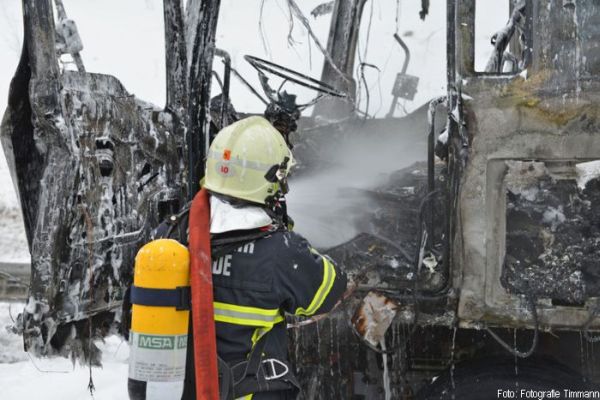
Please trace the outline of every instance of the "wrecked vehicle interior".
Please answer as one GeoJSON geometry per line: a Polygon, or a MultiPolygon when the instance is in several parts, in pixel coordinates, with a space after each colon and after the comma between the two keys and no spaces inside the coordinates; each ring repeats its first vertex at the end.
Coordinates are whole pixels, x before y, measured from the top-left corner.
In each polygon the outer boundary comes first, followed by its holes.
{"type": "MultiPolygon", "coordinates": [[[[1,140],[19,193],[32,261],[28,302],[15,327],[23,336],[25,349],[35,355],[71,357],[98,366],[102,358],[93,341],[128,329],[123,307],[124,293],[132,281],[134,256],[160,221],[180,210],[199,188],[207,145],[219,129],[249,114],[262,114],[283,134],[298,160],[289,198],[290,213],[303,233],[349,273],[354,289],[342,305],[324,318],[289,319],[290,354],[307,399],[348,399],[479,398],[473,376],[497,386],[491,371],[508,370],[504,383],[535,382],[541,388],[558,380],[570,388],[599,386],[600,298],[600,150],[600,81],[600,9],[593,0],[563,1],[507,0],[510,16],[499,19],[491,42],[492,56],[481,71],[475,64],[475,19],[480,0],[449,1],[446,5],[446,90],[430,101],[400,113],[419,91],[420,79],[408,73],[409,63],[420,63],[398,33],[384,39],[404,62],[394,66],[394,85],[378,91],[385,105],[379,113],[371,108],[365,70],[384,70],[384,60],[361,59],[360,41],[368,21],[367,0],[334,0],[309,9],[293,0],[284,1],[291,20],[304,28],[321,75],[272,57],[264,42],[253,47],[265,49],[261,54],[239,53],[243,32],[218,31],[228,12],[215,0],[164,0],[166,104],[158,107],[133,96],[115,76],[85,72],[84,41],[62,0],[23,0],[25,37],[21,59],[11,84],[9,104],[2,122],[1,140]],[[256,102],[249,110],[239,105],[236,95],[245,92],[256,102]],[[73,61],[68,68],[58,60],[63,56],[73,61]],[[323,238],[310,238],[311,231],[322,231],[323,238]],[[317,207],[315,221],[306,215],[317,207]],[[312,30],[316,21],[326,29],[312,30]]],[[[418,18],[425,19],[435,3],[423,0],[418,18]]],[[[255,0],[257,12],[269,14],[271,5],[255,0]]]]}

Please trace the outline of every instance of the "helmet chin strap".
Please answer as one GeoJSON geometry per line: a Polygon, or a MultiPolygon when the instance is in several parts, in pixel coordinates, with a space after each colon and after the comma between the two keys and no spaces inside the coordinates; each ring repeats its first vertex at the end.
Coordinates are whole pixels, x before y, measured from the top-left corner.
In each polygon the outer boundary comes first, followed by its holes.
{"type": "Polygon", "coordinates": [[[287,182],[287,178],[288,164],[290,160],[290,157],[285,157],[282,163],[271,167],[265,175],[266,180],[273,183],[277,182],[279,184],[279,188],[273,195],[264,200],[267,208],[273,215],[272,215],[275,221],[283,226],[288,227],[293,223],[287,212],[287,204],[285,196],[289,189],[287,182]]]}
{"type": "Polygon", "coordinates": [[[267,211],[278,225],[286,227],[289,227],[290,223],[294,224],[293,223],[287,212],[287,204],[286,199],[284,194],[280,189],[273,195],[268,197],[265,203],[267,207],[267,211]]]}
{"type": "Polygon", "coordinates": [[[282,216],[282,222],[285,227],[289,230],[292,230],[294,225],[294,221],[293,220],[289,215],[287,211],[287,203],[286,198],[282,195],[280,202],[279,202],[281,210],[282,216]]]}

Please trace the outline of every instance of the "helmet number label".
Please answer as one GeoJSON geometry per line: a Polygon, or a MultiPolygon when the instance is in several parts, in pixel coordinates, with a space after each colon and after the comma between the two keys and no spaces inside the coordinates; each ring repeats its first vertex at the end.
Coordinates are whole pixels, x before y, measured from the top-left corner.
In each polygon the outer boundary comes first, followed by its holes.
{"type": "Polygon", "coordinates": [[[216,164],[217,173],[222,176],[229,177],[233,176],[233,169],[231,165],[229,165],[229,163],[220,162],[216,164]]]}

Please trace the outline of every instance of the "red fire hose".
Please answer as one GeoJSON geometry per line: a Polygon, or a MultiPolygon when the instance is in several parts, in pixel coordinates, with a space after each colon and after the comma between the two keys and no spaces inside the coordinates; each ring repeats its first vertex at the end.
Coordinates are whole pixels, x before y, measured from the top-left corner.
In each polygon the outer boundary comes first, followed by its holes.
{"type": "Polygon", "coordinates": [[[196,400],[219,400],[219,387],[217,361],[216,336],[214,318],[210,236],[210,208],[208,194],[205,188],[197,193],[192,202],[189,215],[189,234],[191,301],[191,306],[194,337],[193,336],[196,389],[196,400]]]}

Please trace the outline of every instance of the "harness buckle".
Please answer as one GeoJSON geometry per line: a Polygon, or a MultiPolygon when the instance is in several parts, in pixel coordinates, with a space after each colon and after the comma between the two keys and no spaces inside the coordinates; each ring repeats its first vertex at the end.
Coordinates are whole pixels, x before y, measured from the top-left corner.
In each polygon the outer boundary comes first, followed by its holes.
{"type": "Polygon", "coordinates": [[[274,358],[269,358],[262,361],[263,366],[268,365],[270,368],[263,368],[264,375],[264,379],[268,381],[278,379],[288,374],[289,368],[286,363],[274,358]],[[283,367],[283,372],[277,372],[277,366],[283,367]]]}

